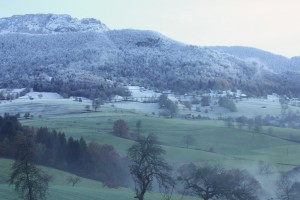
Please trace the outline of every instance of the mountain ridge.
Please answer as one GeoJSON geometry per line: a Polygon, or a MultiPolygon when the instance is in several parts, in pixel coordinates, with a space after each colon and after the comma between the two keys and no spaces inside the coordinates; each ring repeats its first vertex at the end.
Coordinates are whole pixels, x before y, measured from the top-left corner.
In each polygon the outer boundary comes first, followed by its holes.
{"type": "Polygon", "coordinates": [[[288,58],[284,56],[275,54],[270,52],[253,47],[239,46],[212,46],[213,49],[222,51],[235,56],[239,58],[244,59],[255,62],[257,62],[274,71],[274,72],[295,71],[300,71],[300,59],[296,57],[288,58]]]}
{"type": "Polygon", "coordinates": [[[63,14],[28,14],[26,15],[15,15],[11,17],[4,18],[0,18],[0,33],[16,33],[39,34],[63,33],[68,32],[79,32],[90,31],[101,32],[109,30],[107,26],[100,21],[93,18],[84,18],[79,20],[75,18],[73,18],[69,15],[63,14]]]}
{"type": "MultiPolygon", "coordinates": [[[[212,89],[215,90],[242,89],[250,94],[257,95],[262,95],[273,92],[284,93],[288,91],[295,94],[300,92],[292,81],[300,80],[300,74],[286,71],[269,70],[270,67],[237,55],[231,54],[221,49],[189,45],[173,40],[157,32],[131,29],[115,30],[104,29],[100,31],[92,29],[68,29],[61,32],[46,32],[40,31],[27,34],[19,34],[24,30],[28,32],[28,29],[14,29],[20,32],[7,32],[0,35],[0,62],[1,74],[0,87],[32,87],[40,91],[57,91],[71,95],[78,95],[85,91],[96,93],[105,92],[108,96],[109,91],[119,85],[138,85],[155,89],[170,90],[181,93],[212,89]],[[89,86],[94,87],[96,91],[90,91],[89,86]],[[48,81],[50,76],[52,81],[48,81]]],[[[74,19],[69,16],[61,16],[63,23],[57,22],[58,27],[67,27],[80,22],[80,20],[74,19]],[[70,25],[66,20],[71,21],[70,25]]],[[[25,18],[29,16],[45,19],[46,15],[25,15],[25,18]]],[[[21,19],[17,27],[27,27],[26,23],[21,19]]],[[[44,20],[38,19],[40,25],[44,20]]],[[[102,24],[99,20],[96,24],[102,24]]]]}

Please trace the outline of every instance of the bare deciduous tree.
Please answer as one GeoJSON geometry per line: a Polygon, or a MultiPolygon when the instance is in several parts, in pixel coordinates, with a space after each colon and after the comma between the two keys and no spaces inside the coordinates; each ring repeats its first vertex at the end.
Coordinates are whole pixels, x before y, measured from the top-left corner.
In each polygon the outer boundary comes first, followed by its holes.
{"type": "Polygon", "coordinates": [[[143,200],[145,193],[151,189],[154,182],[158,182],[160,189],[164,189],[163,193],[166,194],[168,193],[164,190],[173,190],[174,185],[175,185],[174,181],[170,175],[171,168],[166,162],[163,157],[165,151],[157,144],[157,140],[155,136],[151,135],[145,138],[140,138],[137,143],[132,146],[128,149],[128,155],[131,161],[130,167],[130,171],[134,181],[135,185],[135,192],[136,196],[134,197],[139,200],[143,200]]]}
{"type": "Polygon", "coordinates": [[[92,111],[90,109],[90,105],[86,105],[85,108],[85,109],[87,112],[92,111]]]}
{"type": "Polygon", "coordinates": [[[82,178],[75,176],[70,176],[67,178],[67,182],[73,185],[71,186],[73,187],[82,180],[80,179],[82,178]]]}
{"type": "Polygon", "coordinates": [[[44,172],[43,172],[33,164],[32,159],[32,149],[29,144],[24,140],[26,139],[21,138],[21,143],[17,146],[19,146],[18,151],[17,158],[15,162],[12,167],[12,172],[10,175],[9,183],[15,185],[15,189],[21,198],[25,200],[41,200],[46,198],[48,187],[48,183],[50,179],[46,176],[44,172]]]}
{"type": "Polygon", "coordinates": [[[196,142],[195,138],[191,135],[189,134],[187,134],[183,136],[183,143],[185,144],[187,149],[189,148],[189,146],[195,143],[196,143],[196,142]]]}
{"type": "Polygon", "coordinates": [[[129,128],[127,124],[127,122],[122,119],[121,119],[114,121],[113,130],[113,134],[119,137],[128,138],[130,138],[129,128]]]}
{"type": "Polygon", "coordinates": [[[270,164],[266,162],[262,161],[259,161],[258,164],[258,171],[257,169],[258,174],[263,175],[270,175],[272,173],[272,169],[270,164]]]}
{"type": "Polygon", "coordinates": [[[300,183],[292,180],[290,176],[287,174],[282,174],[276,183],[277,188],[276,189],[276,195],[279,200],[299,200],[300,198],[300,183]]]}
{"type": "Polygon", "coordinates": [[[224,198],[228,200],[257,200],[258,198],[256,193],[260,188],[259,183],[251,176],[247,172],[236,169],[234,170],[226,170],[221,166],[206,166],[198,167],[191,163],[187,165],[183,165],[179,170],[180,175],[178,179],[183,185],[183,193],[193,195],[206,200],[218,198],[224,198]]]}
{"type": "Polygon", "coordinates": [[[101,107],[101,103],[102,103],[100,99],[93,99],[92,104],[92,106],[95,112],[101,107]]]}

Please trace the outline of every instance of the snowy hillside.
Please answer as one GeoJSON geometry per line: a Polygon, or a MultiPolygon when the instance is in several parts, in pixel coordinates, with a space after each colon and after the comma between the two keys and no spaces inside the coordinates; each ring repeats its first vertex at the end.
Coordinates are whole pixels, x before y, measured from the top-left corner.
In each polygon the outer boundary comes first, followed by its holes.
{"type": "Polygon", "coordinates": [[[187,45],[173,40],[157,32],[126,29],[127,30],[110,30],[100,22],[93,19],[74,19],[67,15],[33,15],[15,16],[8,18],[0,19],[0,66],[0,87],[33,87],[38,91],[46,91],[57,92],[75,96],[85,96],[91,93],[109,96],[113,93],[122,93],[117,87],[123,85],[136,85],[154,89],[171,90],[182,93],[204,90],[216,90],[241,89],[249,94],[260,95],[274,92],[283,93],[289,91],[296,93],[300,92],[294,81],[300,80],[300,75],[296,73],[282,75],[259,65],[251,60],[215,48],[187,45]]]}
{"type": "Polygon", "coordinates": [[[110,30],[106,26],[99,21],[95,19],[89,18],[79,20],[68,15],[43,14],[30,14],[26,15],[17,15],[7,18],[0,18],[0,33],[18,33],[41,34],[57,33],[72,32],[78,32],[89,31],[100,32],[110,30]]]}
{"type": "Polygon", "coordinates": [[[249,61],[255,63],[255,64],[278,73],[284,72],[287,71],[299,71],[300,73],[300,59],[296,57],[290,59],[280,55],[276,55],[272,53],[268,52],[258,49],[249,47],[237,46],[226,47],[224,46],[219,46],[215,47],[210,47],[214,49],[222,51],[235,56],[241,59],[249,61]]]}

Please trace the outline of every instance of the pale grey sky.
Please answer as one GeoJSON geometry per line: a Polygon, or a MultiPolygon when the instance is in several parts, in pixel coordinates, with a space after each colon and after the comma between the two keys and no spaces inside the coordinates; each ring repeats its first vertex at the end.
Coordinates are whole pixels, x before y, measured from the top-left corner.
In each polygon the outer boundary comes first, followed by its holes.
{"type": "Polygon", "coordinates": [[[300,0],[0,0],[0,17],[7,17],[18,14],[41,13],[69,14],[77,18],[92,17],[100,20],[112,29],[117,29],[128,28],[154,30],[159,32],[176,40],[190,44],[205,46],[210,45],[237,45],[250,46],[259,48],[289,57],[294,56],[300,56],[300,0]]]}

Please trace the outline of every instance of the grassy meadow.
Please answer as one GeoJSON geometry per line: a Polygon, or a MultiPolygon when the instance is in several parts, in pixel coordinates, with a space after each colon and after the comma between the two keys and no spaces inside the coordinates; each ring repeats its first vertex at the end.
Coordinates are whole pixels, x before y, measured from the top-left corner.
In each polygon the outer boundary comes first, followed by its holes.
{"type": "MultiPolygon", "coordinates": [[[[49,174],[53,176],[53,181],[49,185],[49,190],[47,200],[128,200],[133,199],[134,195],[133,190],[125,188],[116,188],[114,189],[105,187],[99,182],[83,178],[81,178],[81,181],[73,187],[67,183],[66,179],[72,174],[50,168],[44,167],[40,167],[49,174]]],[[[8,185],[6,181],[7,181],[9,174],[10,168],[13,162],[12,160],[4,159],[0,159],[0,200],[13,200],[17,199],[17,195],[14,191],[14,185],[8,185]]],[[[152,192],[145,195],[145,200],[157,199],[161,199],[161,194],[152,192]]],[[[178,200],[182,197],[174,195],[174,200],[178,200]]],[[[195,198],[185,197],[185,199],[190,200],[195,198]]]]}
{"type": "MultiPolygon", "coordinates": [[[[226,127],[224,121],[214,120],[199,120],[173,119],[167,119],[130,110],[121,109],[107,104],[101,107],[99,111],[95,112],[87,112],[84,107],[91,104],[87,100],[81,103],[73,101],[69,99],[37,99],[33,101],[23,100],[4,104],[0,104],[0,111],[23,111],[27,110],[34,115],[33,119],[22,119],[21,123],[25,125],[37,127],[46,127],[64,132],[67,136],[71,136],[76,138],[83,137],[88,141],[95,141],[101,144],[111,144],[122,155],[126,155],[127,149],[133,144],[132,140],[125,139],[117,137],[112,134],[112,129],[114,121],[119,119],[123,119],[127,122],[132,133],[137,133],[136,122],[141,119],[141,134],[146,135],[152,133],[156,135],[167,153],[166,159],[176,167],[184,163],[195,162],[195,163],[212,162],[224,163],[230,167],[240,166],[239,167],[254,165],[260,160],[268,162],[280,169],[286,169],[300,164],[298,157],[300,150],[300,144],[290,141],[291,138],[300,138],[300,131],[295,129],[282,128],[272,127],[272,135],[268,133],[270,127],[263,127],[262,133],[256,133],[249,131],[245,126],[243,129],[226,127]],[[184,135],[191,135],[193,141],[187,149],[184,139],[184,135]]],[[[250,110],[254,109],[250,106],[250,110]]]]}
{"type": "MultiPolygon", "coordinates": [[[[87,100],[81,103],[68,99],[36,99],[32,101],[26,100],[18,100],[11,102],[0,103],[0,113],[8,112],[12,113],[22,112],[20,113],[29,112],[35,116],[31,119],[21,119],[21,124],[36,127],[46,127],[64,132],[67,136],[71,136],[76,138],[83,137],[88,141],[93,141],[103,144],[111,144],[121,155],[125,156],[128,148],[134,143],[132,140],[116,137],[112,133],[113,124],[115,120],[122,119],[127,122],[132,133],[137,133],[136,122],[141,119],[141,135],[154,134],[158,137],[159,142],[166,151],[166,159],[175,169],[183,164],[193,162],[197,164],[209,163],[222,164],[229,168],[241,168],[246,169],[254,173],[257,171],[259,161],[264,161],[270,164],[274,171],[284,171],[300,165],[300,144],[290,140],[293,138],[300,138],[300,131],[295,129],[272,127],[272,135],[269,131],[270,127],[263,127],[262,133],[255,133],[248,130],[246,126],[243,129],[226,127],[224,122],[219,120],[202,120],[168,119],[149,114],[145,114],[134,110],[125,110],[109,104],[104,105],[96,112],[87,112],[84,106],[92,104],[87,100]],[[184,139],[187,134],[193,138],[187,149],[184,139]]],[[[47,168],[43,168],[54,175],[54,182],[50,184],[49,199],[52,200],[56,199],[67,200],[93,199],[102,200],[119,200],[133,199],[133,190],[123,188],[115,189],[110,189],[103,187],[101,183],[95,181],[84,179],[79,184],[74,187],[67,184],[66,179],[70,174],[60,171],[47,168]]],[[[10,200],[16,197],[12,195],[13,187],[9,187],[5,182],[12,161],[4,159],[0,159],[0,193],[1,199],[10,200]]],[[[147,195],[146,199],[161,199],[160,195],[155,193],[147,195]]],[[[249,106],[249,114],[254,107],[249,106]]]]}

